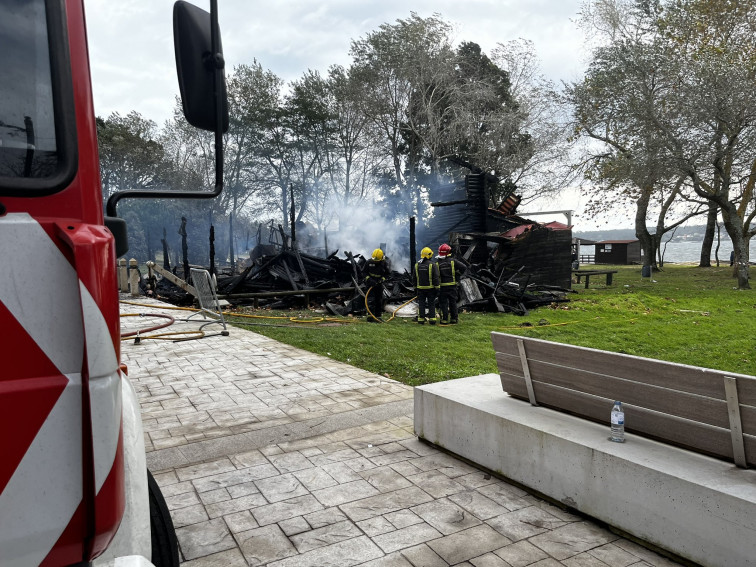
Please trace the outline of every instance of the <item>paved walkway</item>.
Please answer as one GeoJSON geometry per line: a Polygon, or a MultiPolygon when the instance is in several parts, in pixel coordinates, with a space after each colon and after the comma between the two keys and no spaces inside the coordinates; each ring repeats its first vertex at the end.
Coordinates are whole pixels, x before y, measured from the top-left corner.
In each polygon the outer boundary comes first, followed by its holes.
{"type": "MultiPolygon", "coordinates": [[[[585,519],[565,511],[417,440],[413,433],[411,388],[391,380],[275,341],[248,331],[230,328],[230,336],[212,336],[186,342],[152,339],[122,341],[122,358],[140,398],[148,464],[164,493],[176,527],[185,567],[224,567],[268,565],[272,567],[349,567],[444,567],[450,565],[484,567],[637,567],[678,565],[585,519]]],[[[158,302],[139,300],[155,307],[121,304],[121,313],[162,313],[185,318],[190,312],[170,310],[158,302]]],[[[154,325],[162,320],[144,317],[122,317],[123,332],[154,325]]],[[[197,322],[179,323],[147,335],[199,328],[197,322]]],[[[220,326],[212,325],[204,330],[213,335],[220,326]]]]}

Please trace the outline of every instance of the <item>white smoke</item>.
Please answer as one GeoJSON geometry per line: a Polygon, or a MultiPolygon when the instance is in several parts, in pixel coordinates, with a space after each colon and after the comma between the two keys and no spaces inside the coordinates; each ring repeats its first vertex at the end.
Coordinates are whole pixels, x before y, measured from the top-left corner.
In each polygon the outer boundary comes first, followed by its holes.
{"type": "Polygon", "coordinates": [[[409,269],[410,258],[409,243],[409,219],[397,220],[385,218],[386,207],[376,203],[365,202],[347,211],[341,211],[340,225],[336,224],[336,230],[328,229],[328,241],[329,253],[337,249],[341,258],[346,250],[355,255],[361,254],[368,259],[376,248],[382,248],[391,265],[392,270],[402,272],[409,269]]]}

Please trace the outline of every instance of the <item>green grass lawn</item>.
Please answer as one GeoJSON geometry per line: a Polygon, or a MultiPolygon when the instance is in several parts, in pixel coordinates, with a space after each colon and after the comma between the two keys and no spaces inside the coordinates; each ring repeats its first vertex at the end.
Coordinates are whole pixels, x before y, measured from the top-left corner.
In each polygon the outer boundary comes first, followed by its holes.
{"type": "MultiPolygon", "coordinates": [[[[651,278],[642,278],[639,266],[605,266],[618,271],[611,286],[605,286],[603,275],[591,280],[591,290],[575,283],[569,302],[536,309],[524,317],[507,314],[479,313],[460,313],[460,325],[447,327],[418,325],[409,319],[396,318],[386,324],[371,324],[355,319],[343,324],[326,321],[319,323],[295,324],[286,319],[242,319],[256,324],[241,326],[286,343],[413,385],[417,385],[497,371],[489,332],[497,331],[582,346],[746,374],[756,375],[756,290],[736,290],[730,267],[708,268],[669,265],[651,278]]],[[[319,313],[246,310],[257,315],[319,317],[319,313]]]]}

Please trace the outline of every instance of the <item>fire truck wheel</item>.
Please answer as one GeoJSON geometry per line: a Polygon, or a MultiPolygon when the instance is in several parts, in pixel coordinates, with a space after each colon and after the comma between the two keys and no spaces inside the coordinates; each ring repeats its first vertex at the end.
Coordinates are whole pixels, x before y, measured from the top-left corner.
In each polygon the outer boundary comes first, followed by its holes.
{"type": "Polygon", "coordinates": [[[151,562],[157,567],[179,567],[178,544],[174,527],[167,505],[160,489],[149,470],[147,470],[150,511],[152,555],[151,562]]]}

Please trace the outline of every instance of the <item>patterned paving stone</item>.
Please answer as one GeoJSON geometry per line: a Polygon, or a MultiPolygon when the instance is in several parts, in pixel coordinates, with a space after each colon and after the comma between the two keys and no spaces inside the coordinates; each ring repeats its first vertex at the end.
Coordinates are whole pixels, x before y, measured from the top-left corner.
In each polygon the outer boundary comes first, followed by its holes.
{"type": "Polygon", "coordinates": [[[176,531],[182,555],[188,560],[235,548],[236,544],[224,521],[220,518],[179,528],[176,531]]]}
{"type": "Polygon", "coordinates": [[[308,491],[312,491],[332,487],[338,485],[338,482],[330,475],[321,468],[317,467],[307,468],[293,473],[294,475],[308,491]]]}
{"type": "Polygon", "coordinates": [[[276,503],[263,506],[259,506],[251,510],[253,515],[258,523],[262,526],[283,521],[298,516],[303,515],[323,509],[323,507],[312,495],[307,495],[276,503]]]}
{"type": "Polygon", "coordinates": [[[563,567],[563,564],[556,560],[552,558],[547,558],[537,562],[528,567],[563,567]]]}
{"type": "Polygon", "coordinates": [[[197,505],[178,509],[171,511],[171,515],[175,528],[182,527],[202,522],[210,519],[202,503],[197,505]]]}
{"type": "Polygon", "coordinates": [[[446,535],[470,528],[480,524],[480,520],[462,508],[447,499],[440,499],[414,507],[413,506],[412,511],[432,526],[442,533],[446,535]]]}
{"type": "Polygon", "coordinates": [[[320,468],[331,476],[335,480],[340,483],[344,483],[352,481],[360,480],[363,478],[343,462],[336,463],[331,463],[324,465],[320,468]]]}
{"type": "Polygon", "coordinates": [[[253,481],[243,483],[230,486],[225,489],[230,495],[233,498],[238,498],[252,494],[258,493],[260,492],[256,485],[254,481],[253,481]]]}
{"type": "Polygon", "coordinates": [[[511,565],[493,553],[487,553],[476,558],[471,559],[469,562],[475,567],[511,567],[511,565]]]}
{"type": "Polygon", "coordinates": [[[428,542],[428,546],[437,554],[448,563],[453,565],[487,553],[510,543],[508,539],[489,526],[483,524],[444,537],[439,539],[428,542]]]}
{"type": "Polygon", "coordinates": [[[494,551],[494,553],[500,557],[513,567],[523,567],[528,566],[548,557],[546,553],[525,540],[521,540],[494,551]]]}
{"type": "Polygon", "coordinates": [[[165,497],[165,500],[169,510],[174,510],[198,504],[200,504],[200,501],[196,493],[194,491],[177,494],[177,495],[165,497]]]}
{"type": "Polygon", "coordinates": [[[398,528],[382,515],[369,519],[357,522],[357,526],[366,534],[372,538],[378,535],[394,531],[398,528]]]}
{"type": "Polygon", "coordinates": [[[297,517],[279,522],[278,524],[282,531],[291,539],[292,536],[311,530],[311,527],[307,521],[301,516],[297,516],[297,517]]]}
{"type": "Polygon", "coordinates": [[[229,529],[232,533],[238,533],[259,527],[259,525],[254,518],[249,510],[245,510],[243,511],[234,513],[223,516],[223,518],[229,529]]]}
{"type": "Polygon", "coordinates": [[[587,553],[581,553],[563,560],[560,563],[566,567],[608,567],[608,565],[602,561],[587,553]]]}
{"type": "Polygon", "coordinates": [[[583,522],[565,525],[529,539],[532,544],[542,549],[551,556],[559,560],[565,559],[577,554],[603,545],[618,538],[613,534],[593,524],[583,522]]]}
{"type": "Polygon", "coordinates": [[[477,491],[465,491],[448,496],[449,500],[468,511],[478,518],[485,520],[508,512],[508,510],[494,501],[477,491]]]}
{"type": "Polygon", "coordinates": [[[420,523],[384,534],[376,536],[372,539],[385,553],[389,553],[433,540],[439,538],[442,534],[431,526],[425,523],[420,523]]]}
{"type": "Polygon", "coordinates": [[[420,487],[434,498],[440,498],[461,492],[466,490],[462,485],[451,479],[442,473],[436,470],[431,470],[406,478],[411,482],[420,487]]]}
{"type": "Polygon", "coordinates": [[[390,513],[385,515],[384,518],[390,522],[395,528],[400,529],[405,527],[423,522],[423,519],[410,510],[399,510],[399,511],[390,513]]]}
{"type": "Polygon", "coordinates": [[[547,531],[564,525],[565,523],[537,507],[533,506],[526,508],[522,508],[513,512],[508,512],[499,516],[489,519],[488,522],[492,527],[513,541],[529,538],[547,531]]]}
{"type": "Polygon", "coordinates": [[[264,497],[260,494],[252,494],[250,495],[222,502],[206,505],[206,510],[210,518],[214,518],[254,508],[258,506],[266,504],[264,497]]]}
{"type": "Polygon", "coordinates": [[[280,529],[277,525],[270,525],[239,533],[235,535],[244,556],[250,566],[266,565],[270,563],[293,555],[297,555],[297,551],[291,543],[289,539],[280,529]]]}
{"type": "Polygon", "coordinates": [[[349,520],[340,522],[304,532],[289,538],[297,549],[299,553],[304,553],[310,550],[340,542],[349,539],[361,536],[363,532],[349,520]]]}
{"type": "Polygon", "coordinates": [[[613,543],[608,544],[589,550],[587,553],[603,562],[604,563],[613,567],[626,567],[638,562],[638,557],[626,551],[613,543]]]}
{"type": "Polygon", "coordinates": [[[325,507],[336,506],[362,499],[375,495],[379,493],[377,489],[367,482],[363,480],[357,480],[332,487],[314,491],[312,493],[325,507]]]}
{"type": "Polygon", "coordinates": [[[314,465],[303,455],[299,451],[289,453],[285,453],[281,455],[274,456],[269,459],[272,464],[282,473],[286,473],[298,471],[303,469],[312,468],[314,465]]]}
{"type": "Polygon", "coordinates": [[[252,481],[278,476],[279,472],[271,464],[267,463],[238,470],[236,469],[223,473],[204,476],[193,480],[192,483],[198,492],[203,492],[230,487],[252,481]]]}
{"type": "Polygon", "coordinates": [[[411,487],[393,492],[369,498],[346,504],[341,507],[342,511],[355,522],[386,514],[416,505],[431,501],[432,497],[417,487],[411,487]]]}
{"type": "Polygon", "coordinates": [[[310,525],[314,529],[340,522],[348,518],[337,507],[333,507],[305,515],[304,518],[310,525]]]}
{"type": "Polygon", "coordinates": [[[381,492],[389,492],[412,486],[412,483],[393,469],[387,466],[368,469],[359,473],[365,480],[381,492]]]}
{"type": "Polygon", "coordinates": [[[217,553],[206,556],[190,561],[182,563],[182,567],[247,567],[247,562],[240,551],[236,548],[230,550],[217,553]]]}
{"type": "Polygon", "coordinates": [[[618,539],[612,542],[618,547],[638,557],[643,561],[654,567],[671,567],[678,564],[654,552],[628,540],[618,539]]]}
{"type": "Polygon", "coordinates": [[[400,552],[396,552],[374,560],[361,564],[360,567],[414,567],[400,552]]]}
{"type": "Polygon", "coordinates": [[[494,483],[485,485],[477,489],[481,494],[488,497],[497,503],[511,511],[517,510],[532,505],[524,498],[527,494],[523,491],[511,485],[506,485],[499,480],[494,483]]]}
{"type": "Polygon", "coordinates": [[[230,500],[232,497],[227,489],[223,488],[215,490],[199,493],[199,498],[204,505],[212,504],[225,501],[230,500]]]}
{"type": "Polygon", "coordinates": [[[177,470],[176,473],[181,481],[199,478],[236,470],[232,462],[228,458],[224,458],[211,462],[185,467],[177,470]]]}
{"type": "Polygon", "coordinates": [[[401,552],[402,556],[409,561],[412,565],[417,567],[421,566],[426,567],[447,567],[448,563],[444,560],[426,544],[422,544],[411,548],[406,549],[401,552]]]}
{"type": "Polygon", "coordinates": [[[272,563],[268,567],[351,567],[382,556],[382,551],[366,536],[359,537],[316,549],[295,557],[272,563]]]}
{"type": "Polygon", "coordinates": [[[268,502],[273,503],[290,499],[295,497],[307,495],[309,492],[293,474],[283,474],[281,475],[259,480],[255,484],[268,502]]]}

